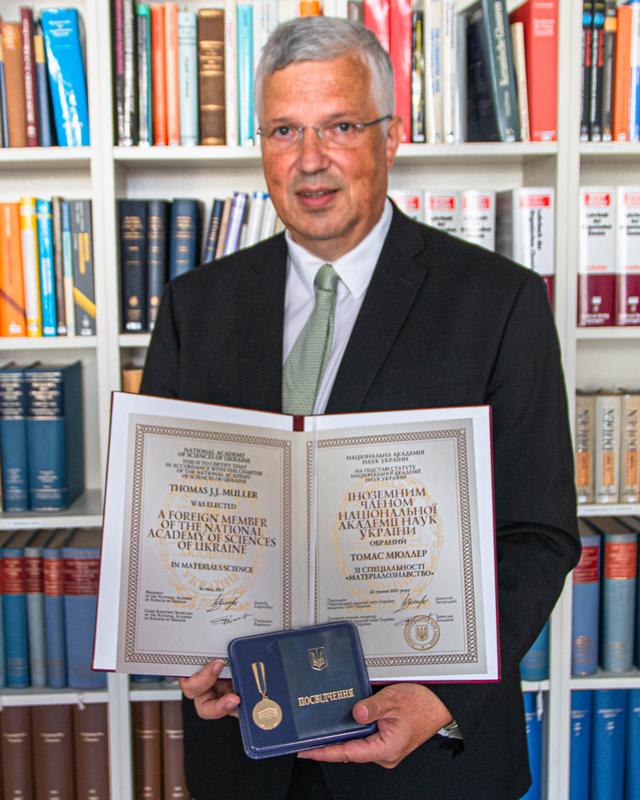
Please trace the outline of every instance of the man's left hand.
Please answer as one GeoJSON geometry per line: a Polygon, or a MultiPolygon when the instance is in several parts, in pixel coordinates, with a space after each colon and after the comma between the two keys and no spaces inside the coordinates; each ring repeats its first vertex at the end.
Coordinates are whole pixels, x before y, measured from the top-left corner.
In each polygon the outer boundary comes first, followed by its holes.
{"type": "Polygon", "coordinates": [[[368,737],[301,752],[298,757],[319,761],[332,762],[375,763],[386,768],[393,768],[415,749],[452,721],[452,715],[435,694],[425,686],[409,683],[386,686],[375,694],[356,704],[353,709],[353,717],[357,722],[364,724],[377,721],[379,731],[368,737]]]}

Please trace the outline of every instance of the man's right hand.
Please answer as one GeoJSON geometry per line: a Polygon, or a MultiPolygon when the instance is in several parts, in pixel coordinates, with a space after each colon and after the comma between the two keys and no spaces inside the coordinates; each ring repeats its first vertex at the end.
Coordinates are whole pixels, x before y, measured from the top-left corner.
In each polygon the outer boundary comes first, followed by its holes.
{"type": "Polygon", "coordinates": [[[201,670],[188,678],[180,678],[179,680],[182,691],[187,698],[193,700],[196,711],[203,720],[219,719],[228,715],[238,717],[237,708],[240,702],[240,698],[233,690],[231,680],[218,678],[225,663],[221,660],[214,660],[205,665],[201,670]]]}

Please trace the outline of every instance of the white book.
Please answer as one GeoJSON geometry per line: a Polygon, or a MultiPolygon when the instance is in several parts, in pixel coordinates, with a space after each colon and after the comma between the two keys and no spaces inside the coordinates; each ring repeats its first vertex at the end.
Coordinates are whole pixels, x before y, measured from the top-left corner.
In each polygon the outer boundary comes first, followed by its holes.
{"type": "Polygon", "coordinates": [[[438,189],[440,190],[427,190],[424,194],[424,220],[426,224],[457,236],[461,235],[461,193],[456,190],[438,189]]]}
{"type": "Polygon", "coordinates": [[[528,108],[528,91],[526,71],[525,43],[524,34],[524,25],[520,22],[516,22],[511,25],[514,64],[516,77],[521,136],[522,142],[530,142],[530,137],[529,117],[528,108]]]}
{"type": "Polygon", "coordinates": [[[599,394],[596,398],[596,429],[595,433],[596,443],[595,496],[596,503],[617,503],[619,499],[621,424],[622,396],[618,394],[599,394]]]}
{"type": "Polygon", "coordinates": [[[273,204],[270,198],[267,196],[265,200],[259,240],[261,240],[274,236],[277,217],[273,204]]]}
{"type": "Polygon", "coordinates": [[[178,17],[179,65],[180,100],[180,128],[181,144],[186,146],[199,144],[198,68],[197,39],[197,17],[195,12],[180,11],[178,17]]]}
{"type": "Polygon", "coordinates": [[[496,251],[543,276],[550,276],[555,274],[555,249],[554,234],[555,214],[554,191],[553,187],[527,187],[498,192],[496,200],[496,251]]]}
{"type": "Polygon", "coordinates": [[[260,239],[261,228],[264,210],[268,194],[264,192],[255,191],[252,195],[249,213],[248,222],[246,226],[246,235],[244,245],[248,247],[257,243],[260,239]]]}
{"type": "Polygon", "coordinates": [[[235,0],[225,0],[225,113],[226,145],[230,147],[238,145],[238,112],[237,91],[238,87],[237,70],[237,47],[236,4],[235,0]]]}
{"type": "Polygon", "coordinates": [[[36,198],[21,198],[20,203],[21,231],[21,240],[27,336],[32,337],[42,337],[42,323],[40,289],[38,243],[36,221],[36,198]]]}
{"type": "Polygon", "coordinates": [[[418,221],[422,222],[424,218],[423,213],[423,199],[421,190],[391,190],[388,194],[400,210],[408,216],[418,221]]]}
{"type": "Polygon", "coordinates": [[[495,247],[496,215],[495,191],[465,190],[462,195],[461,237],[470,242],[481,246],[493,251],[495,247]]]}
{"type": "Polygon", "coordinates": [[[616,271],[617,275],[640,275],[640,186],[620,186],[617,190],[617,212],[616,271]]]}
{"type": "MultiPolygon", "coordinates": [[[[278,14],[278,0],[253,0],[253,47],[254,75],[257,68],[262,50],[269,36],[279,23],[278,14]]],[[[257,117],[257,106],[254,110],[255,114],[255,129],[259,128],[259,121],[257,117]]]]}
{"type": "Polygon", "coordinates": [[[466,38],[466,14],[457,12],[455,16],[456,32],[456,49],[455,53],[456,61],[455,87],[454,100],[455,105],[454,130],[454,142],[461,143],[467,140],[467,61],[466,38]]]}
{"type": "Polygon", "coordinates": [[[442,92],[443,140],[447,143],[456,143],[456,122],[457,66],[456,53],[457,23],[456,4],[455,0],[442,0],[443,5],[442,72],[442,92]]]}
{"type": "Polygon", "coordinates": [[[424,33],[425,55],[425,110],[427,133],[427,142],[431,144],[441,143],[443,139],[443,77],[442,73],[443,37],[443,0],[424,0],[424,33]]]}
{"type": "Polygon", "coordinates": [[[582,275],[613,276],[615,272],[616,258],[615,195],[615,189],[611,187],[580,187],[580,229],[578,274],[582,275]]]}

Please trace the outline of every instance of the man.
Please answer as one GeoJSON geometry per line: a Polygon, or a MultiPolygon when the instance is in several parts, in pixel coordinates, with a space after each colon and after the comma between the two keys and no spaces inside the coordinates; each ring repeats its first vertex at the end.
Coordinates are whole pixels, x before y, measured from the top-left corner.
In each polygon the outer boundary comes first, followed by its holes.
{"type": "Polygon", "coordinates": [[[496,255],[404,218],[386,199],[387,177],[401,137],[401,121],[393,115],[393,86],[389,60],[372,33],[344,21],[307,17],[281,25],[264,48],[255,84],[266,183],[287,233],[178,278],[166,289],[145,367],[143,393],[292,413],[346,412],[488,403],[492,405],[502,678],[499,684],[426,686],[411,684],[387,685],[353,709],[357,721],[377,720],[377,735],[293,756],[254,762],[243,756],[235,712],[240,701],[228,681],[218,681],[221,663],[211,663],[182,683],[184,694],[186,771],[190,790],[198,800],[244,798],[367,798],[437,798],[441,800],[513,800],[524,794],[529,782],[518,664],[545,621],[578,554],[571,450],[557,341],[542,279],[496,255]]]}

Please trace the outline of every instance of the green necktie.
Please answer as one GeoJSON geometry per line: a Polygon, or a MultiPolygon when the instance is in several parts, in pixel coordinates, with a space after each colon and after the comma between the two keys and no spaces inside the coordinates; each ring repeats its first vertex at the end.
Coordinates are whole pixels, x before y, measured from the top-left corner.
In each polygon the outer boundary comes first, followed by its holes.
{"type": "Polygon", "coordinates": [[[324,264],[319,269],[314,279],[315,293],[315,305],[312,313],[298,337],[288,357],[283,369],[282,398],[283,412],[289,414],[304,415],[312,414],[317,393],[319,389],[329,356],[333,337],[334,316],[339,278],[331,264],[324,264]]]}

